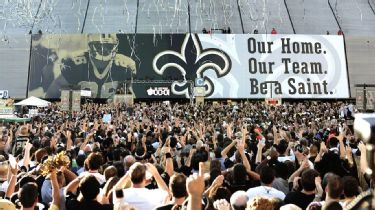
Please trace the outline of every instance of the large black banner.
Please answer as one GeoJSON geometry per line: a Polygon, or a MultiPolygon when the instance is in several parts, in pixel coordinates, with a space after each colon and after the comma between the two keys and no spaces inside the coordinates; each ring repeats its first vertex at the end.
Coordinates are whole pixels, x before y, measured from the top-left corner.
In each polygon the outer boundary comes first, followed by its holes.
{"type": "MultiPolygon", "coordinates": [[[[208,62],[221,66],[225,64],[222,58],[213,54],[208,56],[204,59],[197,61],[197,55],[200,45],[192,42],[200,39],[193,39],[196,35],[177,34],[169,35],[140,34],[136,35],[122,34],[88,34],[86,35],[33,35],[30,78],[28,90],[29,94],[44,98],[60,98],[61,90],[71,88],[91,91],[94,98],[108,98],[117,93],[129,93],[134,94],[135,98],[185,98],[190,97],[193,91],[193,81],[198,77],[197,70],[208,62]],[[176,55],[163,55],[157,61],[153,59],[159,54],[168,51],[180,52],[184,57],[176,55]],[[154,66],[158,66],[159,71],[154,71],[154,66]]],[[[200,69],[203,74],[204,69],[200,69]]]]}

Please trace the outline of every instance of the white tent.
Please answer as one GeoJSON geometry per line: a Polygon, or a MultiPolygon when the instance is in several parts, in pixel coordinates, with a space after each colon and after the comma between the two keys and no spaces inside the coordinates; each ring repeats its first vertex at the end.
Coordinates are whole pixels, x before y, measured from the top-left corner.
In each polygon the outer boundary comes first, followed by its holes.
{"type": "Polygon", "coordinates": [[[21,101],[17,103],[15,103],[15,105],[30,106],[45,107],[49,105],[50,103],[50,102],[43,100],[33,96],[30,97],[21,101]]]}

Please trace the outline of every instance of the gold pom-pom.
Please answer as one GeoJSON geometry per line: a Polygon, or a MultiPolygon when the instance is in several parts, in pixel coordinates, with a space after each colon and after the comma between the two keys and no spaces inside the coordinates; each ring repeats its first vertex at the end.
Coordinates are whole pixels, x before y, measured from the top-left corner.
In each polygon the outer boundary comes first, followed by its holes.
{"type": "Polygon", "coordinates": [[[57,169],[58,169],[63,166],[68,166],[70,163],[69,159],[65,156],[65,152],[61,152],[52,157],[50,157],[41,165],[40,170],[42,175],[45,176],[49,174],[52,170],[57,169]]]}

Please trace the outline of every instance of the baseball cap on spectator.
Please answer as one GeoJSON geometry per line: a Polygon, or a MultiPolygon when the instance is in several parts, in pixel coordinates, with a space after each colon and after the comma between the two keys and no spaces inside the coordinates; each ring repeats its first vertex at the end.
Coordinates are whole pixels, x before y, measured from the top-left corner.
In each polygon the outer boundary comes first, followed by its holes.
{"type": "Polygon", "coordinates": [[[3,210],[16,210],[16,206],[11,202],[8,200],[4,199],[0,199],[0,209],[3,210]]]}
{"type": "Polygon", "coordinates": [[[139,145],[136,149],[135,153],[134,155],[136,160],[139,161],[143,160],[145,158],[144,155],[144,153],[147,151],[144,151],[144,148],[140,146],[139,145]]]}

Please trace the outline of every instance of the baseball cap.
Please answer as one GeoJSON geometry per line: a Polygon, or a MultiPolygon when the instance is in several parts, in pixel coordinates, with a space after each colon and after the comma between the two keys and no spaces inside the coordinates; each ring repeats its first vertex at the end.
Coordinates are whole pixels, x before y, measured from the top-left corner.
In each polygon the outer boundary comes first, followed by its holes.
{"type": "Polygon", "coordinates": [[[16,210],[16,206],[11,202],[8,200],[4,199],[0,199],[0,209],[3,210],[16,210]]]}

